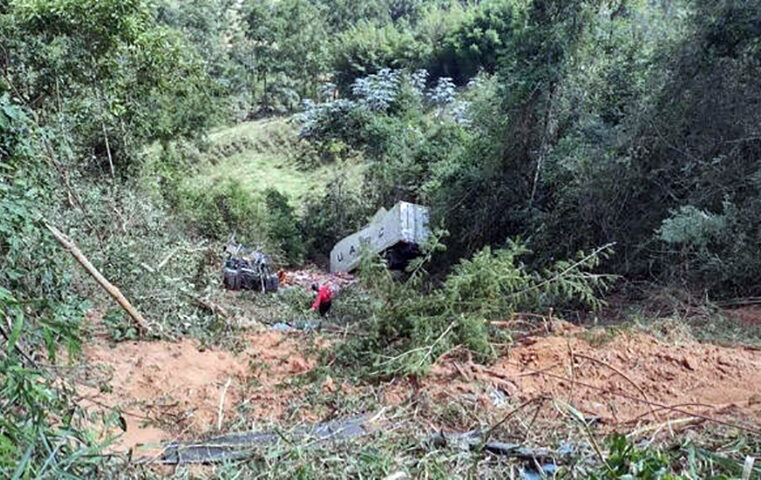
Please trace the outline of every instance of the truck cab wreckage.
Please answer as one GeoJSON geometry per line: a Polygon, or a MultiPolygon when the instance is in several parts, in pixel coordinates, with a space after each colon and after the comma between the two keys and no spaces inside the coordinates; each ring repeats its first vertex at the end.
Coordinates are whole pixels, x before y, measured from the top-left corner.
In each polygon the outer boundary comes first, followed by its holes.
{"type": "Polygon", "coordinates": [[[270,262],[267,256],[257,250],[251,252],[243,246],[231,240],[224,249],[227,256],[222,269],[223,286],[229,290],[251,290],[270,293],[278,291],[279,283],[277,275],[270,273],[270,262]]]}

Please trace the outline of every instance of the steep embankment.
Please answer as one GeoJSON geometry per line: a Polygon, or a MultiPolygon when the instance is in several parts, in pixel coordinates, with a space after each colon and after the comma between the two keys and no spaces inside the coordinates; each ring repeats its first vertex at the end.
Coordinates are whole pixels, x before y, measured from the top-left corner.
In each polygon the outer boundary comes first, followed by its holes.
{"type": "Polygon", "coordinates": [[[412,411],[431,428],[472,429],[472,417],[458,420],[444,413],[464,408],[476,417],[501,416],[527,401],[541,403],[532,421],[549,433],[568,421],[562,405],[572,405],[603,430],[627,432],[677,428],[713,420],[754,429],[761,418],[761,399],[756,388],[761,382],[761,350],[721,347],[686,339],[674,344],[640,332],[617,333],[601,339],[586,329],[555,321],[548,332],[526,337],[489,366],[477,365],[456,351],[438,361],[429,375],[417,381],[395,380],[378,384],[338,382],[316,370],[318,353],[331,345],[331,339],[315,333],[270,331],[263,328],[243,336],[244,349],[236,353],[201,347],[189,339],[178,342],[124,342],[114,346],[97,338],[83,349],[87,365],[88,405],[119,407],[128,427],[116,445],[120,450],[151,442],[153,448],[140,447],[136,454],[157,449],[159,442],[180,438],[192,438],[230,428],[245,429],[268,422],[312,422],[370,408],[392,408],[412,411]]]}

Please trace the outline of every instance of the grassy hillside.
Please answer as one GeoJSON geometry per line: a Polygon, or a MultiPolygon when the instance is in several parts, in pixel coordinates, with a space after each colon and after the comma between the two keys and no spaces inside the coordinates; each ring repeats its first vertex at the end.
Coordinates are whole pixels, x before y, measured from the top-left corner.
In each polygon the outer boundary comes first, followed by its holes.
{"type": "Polygon", "coordinates": [[[361,182],[362,166],[359,160],[340,163],[325,164],[313,159],[300,143],[295,128],[287,119],[277,118],[247,122],[231,127],[219,129],[209,134],[210,147],[202,156],[198,175],[187,179],[187,186],[194,189],[204,189],[228,181],[237,181],[244,189],[254,193],[263,191],[268,188],[274,188],[289,197],[297,206],[307,194],[319,192],[343,170],[352,181],[361,182]]]}

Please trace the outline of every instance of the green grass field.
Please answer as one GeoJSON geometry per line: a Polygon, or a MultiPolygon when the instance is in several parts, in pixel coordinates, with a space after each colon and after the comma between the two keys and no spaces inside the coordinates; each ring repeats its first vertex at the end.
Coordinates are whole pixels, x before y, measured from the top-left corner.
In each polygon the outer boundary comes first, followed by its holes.
{"type": "Polygon", "coordinates": [[[197,175],[188,179],[188,186],[192,188],[209,188],[215,185],[229,181],[237,181],[244,189],[259,193],[269,188],[273,188],[288,196],[297,206],[306,195],[320,192],[334,178],[344,169],[352,181],[361,182],[362,165],[360,160],[339,163],[321,164],[316,161],[312,162],[316,167],[308,167],[301,158],[302,146],[299,142],[295,127],[283,118],[245,122],[232,127],[215,130],[208,135],[209,148],[202,158],[197,175]]]}

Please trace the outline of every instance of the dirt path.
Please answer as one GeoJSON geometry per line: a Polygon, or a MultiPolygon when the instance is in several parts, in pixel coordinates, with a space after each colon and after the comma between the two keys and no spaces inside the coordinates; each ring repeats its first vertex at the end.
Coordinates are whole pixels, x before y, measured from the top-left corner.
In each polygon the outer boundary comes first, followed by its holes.
{"type": "MultiPolygon", "coordinates": [[[[492,410],[542,395],[565,401],[611,429],[630,430],[643,423],[686,417],[693,413],[751,426],[761,424],[761,351],[722,347],[690,341],[675,344],[662,342],[642,333],[619,334],[601,339],[580,328],[568,326],[563,332],[527,339],[489,366],[482,366],[452,356],[439,360],[428,377],[414,383],[405,381],[376,386],[364,385],[364,389],[375,389],[385,405],[403,405],[424,398],[442,407],[475,401],[479,408],[492,410]],[[646,404],[678,405],[678,412],[646,404]]],[[[216,431],[218,426],[230,421],[244,427],[281,419],[318,421],[319,413],[302,407],[294,418],[293,405],[304,405],[305,390],[298,382],[316,366],[314,340],[305,334],[264,331],[247,337],[247,348],[237,354],[211,349],[199,350],[195,341],[167,342],[124,342],[111,347],[104,340],[85,346],[84,355],[91,367],[84,405],[97,408],[106,405],[120,408],[128,428],[114,448],[127,449],[177,438],[189,438],[216,431]]],[[[354,387],[338,386],[330,380],[318,387],[328,392],[340,389],[350,396],[354,387]]],[[[329,344],[318,338],[317,344],[324,348],[329,344]]]]}

